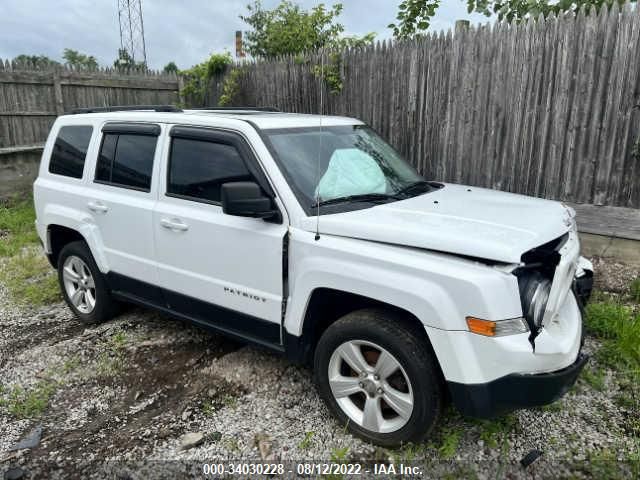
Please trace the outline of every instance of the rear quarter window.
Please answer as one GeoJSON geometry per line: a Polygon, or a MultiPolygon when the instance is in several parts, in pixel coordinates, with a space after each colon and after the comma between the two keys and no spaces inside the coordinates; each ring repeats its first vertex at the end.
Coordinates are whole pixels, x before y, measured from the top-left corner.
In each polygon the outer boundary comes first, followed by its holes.
{"type": "Polygon", "coordinates": [[[65,126],[60,128],[54,145],[49,164],[49,172],[53,174],[82,179],[86,156],[93,131],[93,126],[65,126]]]}

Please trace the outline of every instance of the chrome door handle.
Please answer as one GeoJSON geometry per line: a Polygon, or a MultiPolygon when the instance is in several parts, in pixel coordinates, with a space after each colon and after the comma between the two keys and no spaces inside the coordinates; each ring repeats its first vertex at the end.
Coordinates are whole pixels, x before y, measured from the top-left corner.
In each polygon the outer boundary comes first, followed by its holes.
{"type": "Polygon", "coordinates": [[[165,228],[176,231],[187,231],[189,227],[188,226],[188,225],[177,220],[170,220],[165,218],[160,220],[160,224],[165,228]]]}
{"type": "Polygon", "coordinates": [[[105,213],[108,211],[108,207],[100,202],[96,201],[89,201],[87,205],[90,211],[101,213],[105,213]]]}

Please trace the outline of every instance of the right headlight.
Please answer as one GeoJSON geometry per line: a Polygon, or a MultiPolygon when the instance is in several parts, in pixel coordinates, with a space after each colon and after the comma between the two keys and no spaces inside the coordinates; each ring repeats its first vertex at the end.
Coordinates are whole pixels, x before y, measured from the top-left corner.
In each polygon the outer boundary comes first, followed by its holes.
{"type": "Polygon", "coordinates": [[[531,271],[525,273],[518,278],[519,289],[523,314],[532,332],[536,332],[540,329],[544,315],[552,284],[550,280],[537,271],[531,271]]]}

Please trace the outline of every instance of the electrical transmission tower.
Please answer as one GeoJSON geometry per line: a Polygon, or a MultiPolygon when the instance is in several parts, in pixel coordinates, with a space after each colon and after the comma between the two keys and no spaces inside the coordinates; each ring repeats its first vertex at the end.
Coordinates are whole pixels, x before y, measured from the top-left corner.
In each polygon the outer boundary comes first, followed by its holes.
{"type": "Polygon", "coordinates": [[[144,34],[144,28],[142,10],[142,0],[117,0],[118,4],[118,13],[121,44],[121,59],[125,51],[130,58],[132,64],[139,63],[146,65],[147,61],[146,56],[146,48],[144,34]]]}

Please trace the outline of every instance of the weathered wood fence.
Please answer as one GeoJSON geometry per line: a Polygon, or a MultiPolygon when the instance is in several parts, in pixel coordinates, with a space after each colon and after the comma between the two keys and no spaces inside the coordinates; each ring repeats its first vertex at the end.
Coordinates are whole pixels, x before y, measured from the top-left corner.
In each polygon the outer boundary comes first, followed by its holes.
{"type": "MultiPolygon", "coordinates": [[[[597,205],[640,207],[640,108],[633,108],[640,103],[640,8],[614,3],[612,8],[509,25],[503,23],[436,34],[405,43],[382,42],[368,48],[343,52],[340,65],[344,88],[338,93],[331,93],[314,72],[320,56],[303,59],[291,57],[275,61],[244,64],[238,86],[237,103],[247,105],[271,105],[290,112],[319,112],[319,86],[324,85],[326,102],[324,112],[358,117],[369,123],[430,178],[489,187],[543,197],[597,205]]],[[[330,55],[325,56],[326,65],[333,65],[330,55]]]]}
{"type": "Polygon", "coordinates": [[[165,75],[153,72],[125,74],[109,69],[101,69],[93,71],[78,71],[67,68],[40,69],[31,64],[18,64],[0,61],[0,150],[6,151],[11,148],[42,144],[46,139],[49,129],[56,117],[77,107],[140,104],[172,104],[178,102],[179,78],[175,75],[165,75]]]}

